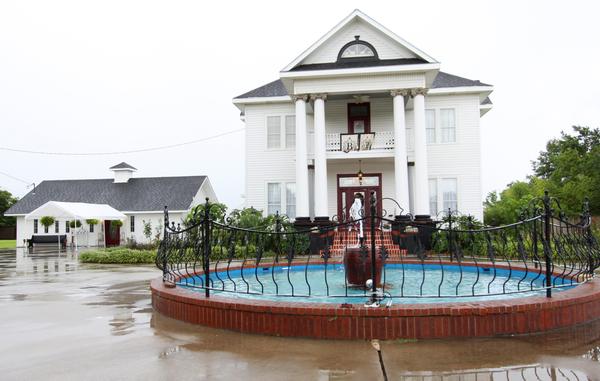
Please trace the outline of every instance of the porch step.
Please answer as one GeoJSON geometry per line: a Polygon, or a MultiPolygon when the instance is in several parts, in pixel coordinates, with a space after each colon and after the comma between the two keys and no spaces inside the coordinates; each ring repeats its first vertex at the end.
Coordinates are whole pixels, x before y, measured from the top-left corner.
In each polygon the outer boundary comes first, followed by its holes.
{"type": "MultiPolygon", "coordinates": [[[[356,230],[348,232],[346,231],[339,231],[335,232],[332,245],[330,247],[330,253],[331,257],[342,257],[348,247],[355,247],[359,245],[359,240],[356,230]]],[[[378,250],[383,246],[386,248],[390,257],[398,257],[407,255],[407,251],[404,249],[400,249],[398,245],[394,244],[392,240],[392,236],[390,231],[385,231],[377,230],[375,236],[375,244],[378,250]]],[[[370,231],[363,231],[364,243],[370,249],[371,242],[370,231]]],[[[323,252],[321,249],[321,255],[323,252]]]]}

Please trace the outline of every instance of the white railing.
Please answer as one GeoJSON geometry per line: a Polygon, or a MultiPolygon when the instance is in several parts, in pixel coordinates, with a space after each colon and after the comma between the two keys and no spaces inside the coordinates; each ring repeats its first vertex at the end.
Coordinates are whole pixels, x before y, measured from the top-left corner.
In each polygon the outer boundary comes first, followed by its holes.
{"type": "MultiPolygon", "coordinates": [[[[371,150],[392,150],[394,147],[394,135],[393,131],[378,131],[374,132],[375,136],[371,150]]],[[[341,150],[340,145],[340,133],[326,133],[326,147],[327,151],[332,152],[341,150]]]]}
{"type": "MultiPolygon", "coordinates": [[[[395,144],[393,131],[374,131],[375,136],[371,150],[393,150],[395,144]]],[[[326,148],[327,152],[336,152],[341,151],[340,140],[341,133],[326,133],[326,148]]],[[[314,154],[314,133],[310,130],[307,135],[307,153],[310,155],[314,154]]],[[[408,152],[412,152],[414,144],[414,137],[412,133],[412,129],[407,129],[406,139],[407,149],[408,152]]]]}

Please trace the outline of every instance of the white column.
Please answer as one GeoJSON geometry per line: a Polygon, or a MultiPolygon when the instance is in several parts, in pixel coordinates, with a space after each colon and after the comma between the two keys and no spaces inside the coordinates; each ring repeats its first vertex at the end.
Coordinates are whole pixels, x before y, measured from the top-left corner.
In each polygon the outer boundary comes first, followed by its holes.
{"type": "Polygon", "coordinates": [[[409,90],[392,90],[391,94],[393,98],[394,141],[394,167],[395,189],[395,198],[406,213],[410,212],[410,204],[408,178],[407,155],[405,116],[405,97],[409,95],[409,90]]]}
{"type": "Polygon", "coordinates": [[[325,94],[311,96],[314,101],[314,156],[315,160],[314,165],[314,174],[315,178],[314,183],[315,189],[314,193],[315,203],[315,218],[320,217],[328,217],[327,167],[326,150],[325,106],[326,95],[325,94]]]}
{"type": "Polygon", "coordinates": [[[411,90],[414,98],[414,152],[415,174],[414,194],[415,196],[414,209],[415,207],[414,215],[430,215],[429,204],[429,195],[428,172],[426,135],[425,114],[425,103],[424,99],[427,89],[420,88],[411,90]]]}
{"type": "Polygon", "coordinates": [[[308,188],[308,176],[307,153],[307,136],[306,113],[306,101],[309,99],[307,95],[294,96],[295,102],[295,116],[296,138],[295,156],[296,162],[296,213],[297,217],[309,217],[308,188]]]}

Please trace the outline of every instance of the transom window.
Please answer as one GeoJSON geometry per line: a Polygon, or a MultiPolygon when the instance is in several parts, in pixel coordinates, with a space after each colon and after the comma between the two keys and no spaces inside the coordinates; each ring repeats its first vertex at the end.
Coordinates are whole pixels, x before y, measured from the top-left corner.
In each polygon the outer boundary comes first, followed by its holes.
{"type": "Polygon", "coordinates": [[[342,47],[338,55],[338,60],[344,59],[365,58],[370,58],[377,59],[378,57],[377,53],[374,47],[369,43],[365,41],[361,41],[359,35],[355,36],[355,40],[348,43],[342,47]]]}
{"type": "Polygon", "coordinates": [[[363,43],[354,43],[346,48],[341,54],[341,58],[367,57],[371,57],[375,56],[374,51],[370,47],[363,43]]]}

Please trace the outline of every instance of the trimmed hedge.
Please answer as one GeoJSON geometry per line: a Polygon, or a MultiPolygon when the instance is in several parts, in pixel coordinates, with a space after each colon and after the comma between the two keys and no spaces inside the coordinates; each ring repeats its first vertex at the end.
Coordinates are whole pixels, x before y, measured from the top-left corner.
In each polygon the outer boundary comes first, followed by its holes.
{"type": "Polygon", "coordinates": [[[79,255],[79,260],[84,263],[115,264],[154,264],[157,252],[154,250],[135,250],[124,248],[113,248],[109,249],[84,252],[79,255]]]}

